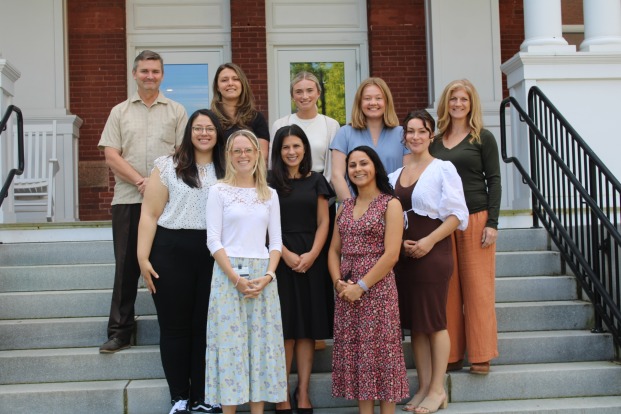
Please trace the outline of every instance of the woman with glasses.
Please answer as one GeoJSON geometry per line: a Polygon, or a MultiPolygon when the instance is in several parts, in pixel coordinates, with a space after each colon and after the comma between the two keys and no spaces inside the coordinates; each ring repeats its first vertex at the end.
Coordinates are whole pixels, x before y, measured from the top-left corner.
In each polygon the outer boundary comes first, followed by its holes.
{"type": "Polygon", "coordinates": [[[215,259],[207,326],[206,398],[210,401],[220,401],[224,413],[235,413],[237,405],[249,402],[252,414],[263,413],[264,401],[277,403],[287,400],[287,384],[281,313],[275,272],[281,255],[282,246],[279,201],[277,193],[267,185],[265,164],[257,137],[247,129],[231,133],[226,146],[226,166],[225,177],[211,188],[207,202],[207,244],[215,259]]]}
{"type": "Polygon", "coordinates": [[[223,127],[225,139],[229,137],[233,132],[242,129],[250,130],[258,137],[262,155],[267,163],[269,148],[269,127],[262,113],[256,110],[254,99],[247,76],[238,65],[231,63],[226,63],[219,66],[214,76],[211,110],[216,113],[223,127]]]}
{"type": "Polygon", "coordinates": [[[200,412],[221,412],[218,407],[213,407],[205,403],[205,341],[208,303],[214,261],[206,246],[206,225],[211,215],[206,213],[206,203],[209,190],[224,173],[224,141],[220,124],[215,114],[209,110],[201,109],[192,114],[186,126],[182,142],[174,155],[157,158],[145,191],[138,232],[138,259],[142,275],[155,304],[160,330],[160,350],[163,367],[173,404],[170,413],[189,413],[190,409],[200,412]]]}
{"type": "MultiPolygon", "coordinates": [[[[283,238],[282,259],[278,267],[279,282],[278,287],[282,313],[287,372],[289,373],[295,355],[298,377],[298,383],[293,396],[293,408],[300,414],[312,414],[313,410],[309,396],[309,386],[314,354],[315,340],[331,338],[333,317],[334,300],[327,268],[327,260],[325,246],[329,228],[328,200],[334,196],[334,192],[323,175],[311,170],[312,160],[310,143],[301,127],[295,124],[278,129],[273,141],[270,185],[277,190],[281,209],[281,222],[283,238]]],[[[276,406],[276,414],[292,414],[291,401],[276,406]]]]}

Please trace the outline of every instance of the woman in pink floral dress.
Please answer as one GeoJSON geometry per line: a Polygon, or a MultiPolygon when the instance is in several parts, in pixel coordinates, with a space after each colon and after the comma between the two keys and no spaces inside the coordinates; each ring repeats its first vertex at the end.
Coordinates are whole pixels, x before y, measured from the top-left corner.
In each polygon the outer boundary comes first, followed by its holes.
{"type": "Polygon", "coordinates": [[[381,414],[393,414],[397,402],[409,396],[409,389],[401,342],[398,300],[393,267],[398,260],[403,230],[403,217],[400,202],[392,196],[392,190],[382,163],[374,150],[366,146],[360,146],[351,151],[347,157],[348,176],[357,197],[345,201],[339,211],[329,253],[328,266],[337,294],[335,309],[332,396],[359,400],[359,413],[364,414],[373,413],[374,401],[379,399],[381,414]]]}

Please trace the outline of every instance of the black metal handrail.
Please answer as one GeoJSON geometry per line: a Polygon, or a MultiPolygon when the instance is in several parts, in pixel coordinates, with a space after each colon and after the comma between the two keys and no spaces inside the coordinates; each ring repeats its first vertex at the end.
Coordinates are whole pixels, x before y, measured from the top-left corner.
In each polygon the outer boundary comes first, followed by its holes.
{"type": "Polygon", "coordinates": [[[14,111],[16,113],[17,123],[17,138],[18,160],[18,167],[10,170],[1,190],[0,191],[0,206],[1,206],[8,193],[9,188],[15,175],[22,175],[24,168],[24,151],[23,128],[23,118],[21,110],[17,107],[13,105],[9,105],[0,123],[0,133],[6,130],[6,126],[11,115],[14,111]]]}
{"type": "Polygon", "coordinates": [[[513,163],[532,192],[533,226],[537,226],[539,221],[546,228],[566,263],[573,272],[595,308],[595,332],[603,332],[603,324],[611,332],[617,345],[621,347],[621,299],[620,288],[621,234],[619,230],[619,218],[621,203],[621,184],[537,86],[529,90],[527,114],[512,96],[502,101],[500,109],[501,151],[505,163],[513,163]],[[530,173],[517,158],[507,156],[505,111],[509,103],[519,113],[520,119],[529,126],[529,139],[530,173]]]}

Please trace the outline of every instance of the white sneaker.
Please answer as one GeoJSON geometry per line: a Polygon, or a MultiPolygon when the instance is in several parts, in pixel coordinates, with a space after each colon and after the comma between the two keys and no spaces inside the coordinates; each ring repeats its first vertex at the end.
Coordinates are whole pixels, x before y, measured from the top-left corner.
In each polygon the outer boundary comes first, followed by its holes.
{"type": "Polygon", "coordinates": [[[173,400],[173,406],[169,414],[192,414],[189,410],[189,405],[188,400],[185,400],[181,399],[179,400],[173,400]]]}

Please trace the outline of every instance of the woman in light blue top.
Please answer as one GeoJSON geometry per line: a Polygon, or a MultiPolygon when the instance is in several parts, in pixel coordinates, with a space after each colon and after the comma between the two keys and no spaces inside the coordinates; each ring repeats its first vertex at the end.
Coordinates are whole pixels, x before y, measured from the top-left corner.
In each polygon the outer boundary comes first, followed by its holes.
{"type": "Polygon", "coordinates": [[[366,145],[374,149],[379,156],[386,171],[394,171],[404,165],[405,158],[410,151],[401,144],[403,131],[395,111],[392,95],[386,83],[381,78],[371,77],[362,82],[356,93],[352,110],[352,123],[341,128],[330,145],[332,152],[332,167],[331,182],[340,201],[353,197],[352,193],[346,181],[345,176],[347,168],[345,163],[346,155],[355,148],[362,145],[366,145]]]}

